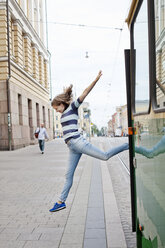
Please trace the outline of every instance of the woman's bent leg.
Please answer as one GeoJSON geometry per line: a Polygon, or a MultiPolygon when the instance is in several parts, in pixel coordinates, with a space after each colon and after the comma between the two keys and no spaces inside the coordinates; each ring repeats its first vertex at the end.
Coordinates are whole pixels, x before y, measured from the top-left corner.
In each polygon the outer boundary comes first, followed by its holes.
{"type": "Polygon", "coordinates": [[[81,151],[83,153],[96,158],[103,160],[107,160],[111,157],[123,151],[128,149],[129,147],[130,146],[126,143],[122,145],[111,149],[106,152],[102,151],[96,147],[94,146],[86,140],[84,138],[77,143],[75,144],[76,148],[77,151],[81,151]]]}
{"type": "Polygon", "coordinates": [[[67,171],[65,177],[66,175],[66,180],[61,194],[59,198],[59,199],[61,202],[65,202],[69,193],[71,187],[73,183],[73,178],[75,170],[81,157],[82,153],[79,153],[72,151],[70,148],[68,165],[67,171]]]}
{"type": "Polygon", "coordinates": [[[117,154],[121,152],[129,149],[129,144],[127,143],[125,143],[117,147],[113,148],[112,148],[108,151],[107,152],[108,159],[117,154]]]}

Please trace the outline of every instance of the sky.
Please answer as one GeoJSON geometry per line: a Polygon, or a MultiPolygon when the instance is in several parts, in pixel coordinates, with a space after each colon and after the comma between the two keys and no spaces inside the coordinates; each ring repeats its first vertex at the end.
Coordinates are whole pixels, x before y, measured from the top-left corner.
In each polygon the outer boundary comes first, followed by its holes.
{"type": "Polygon", "coordinates": [[[51,56],[51,71],[52,93],[53,97],[62,92],[64,87],[73,84],[73,92],[75,97],[78,97],[84,90],[96,77],[99,70],[102,70],[103,75],[84,101],[89,102],[89,107],[91,110],[91,121],[100,128],[107,125],[107,123],[115,112],[116,106],[118,106],[126,104],[125,70],[124,59],[124,49],[129,48],[129,30],[125,22],[131,2],[130,0],[122,0],[118,1],[106,0],[82,0],[47,0],[48,26],[48,45],[51,56]],[[88,58],[85,57],[88,53],[88,58]]]}

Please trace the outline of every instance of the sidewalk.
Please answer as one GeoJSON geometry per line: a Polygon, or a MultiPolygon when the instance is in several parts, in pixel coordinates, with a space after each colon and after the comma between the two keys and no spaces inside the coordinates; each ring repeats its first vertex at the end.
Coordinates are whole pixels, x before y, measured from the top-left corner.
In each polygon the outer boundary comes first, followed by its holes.
{"type": "MultiPolygon", "coordinates": [[[[49,210],[53,205],[61,191],[63,186],[68,154],[68,150],[62,139],[58,139],[47,143],[44,156],[39,151],[37,145],[31,146],[11,152],[0,152],[0,248],[66,248],[127,248],[115,197],[109,172],[106,162],[102,161],[83,155],[75,173],[73,185],[66,203],[67,208],[55,213],[50,213],[49,210]]],[[[101,144],[98,139],[95,144],[103,149],[101,144]]],[[[113,158],[112,163],[120,162],[117,158],[113,158]]]]}

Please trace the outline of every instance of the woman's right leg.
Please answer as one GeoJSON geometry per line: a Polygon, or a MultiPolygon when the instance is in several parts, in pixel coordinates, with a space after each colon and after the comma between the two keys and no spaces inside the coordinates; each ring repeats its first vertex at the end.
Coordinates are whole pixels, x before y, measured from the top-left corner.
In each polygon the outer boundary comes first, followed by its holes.
{"type": "Polygon", "coordinates": [[[73,183],[73,178],[75,170],[81,157],[82,153],[78,153],[70,149],[69,150],[69,155],[68,166],[67,171],[65,177],[66,175],[66,180],[61,194],[59,198],[59,201],[64,202],[65,202],[69,193],[71,187],[73,183]]]}

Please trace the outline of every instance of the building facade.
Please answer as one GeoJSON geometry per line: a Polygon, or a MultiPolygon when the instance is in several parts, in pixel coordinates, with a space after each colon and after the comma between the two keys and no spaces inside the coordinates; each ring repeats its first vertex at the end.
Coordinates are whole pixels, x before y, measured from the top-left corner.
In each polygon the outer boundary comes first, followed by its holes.
{"type": "Polygon", "coordinates": [[[108,136],[113,137],[114,135],[113,127],[112,123],[112,119],[108,121],[108,136]]]}
{"type": "Polygon", "coordinates": [[[54,138],[59,138],[63,137],[63,135],[62,126],[60,121],[61,115],[61,113],[54,111],[54,138]]]}
{"type": "Polygon", "coordinates": [[[91,125],[90,116],[89,103],[87,102],[83,102],[80,106],[78,112],[79,110],[79,118],[78,122],[80,131],[84,136],[89,137],[90,137],[91,133],[91,125]]]}
{"type": "Polygon", "coordinates": [[[128,124],[127,109],[127,105],[123,105],[123,106],[116,107],[116,112],[112,115],[112,119],[108,121],[108,135],[113,136],[127,136],[128,134],[128,124]]]}
{"type": "Polygon", "coordinates": [[[127,105],[123,105],[122,107],[121,105],[121,121],[122,135],[124,136],[128,135],[128,120],[127,109],[127,105]]]}
{"type": "Polygon", "coordinates": [[[8,1],[4,0],[0,0],[0,72],[0,150],[16,149],[36,142],[33,135],[36,127],[43,123],[44,123],[51,139],[53,137],[52,124],[52,117],[50,103],[48,75],[49,73],[48,65],[49,61],[49,53],[47,49],[46,38],[45,5],[45,1],[41,0],[12,0],[8,1]]]}

